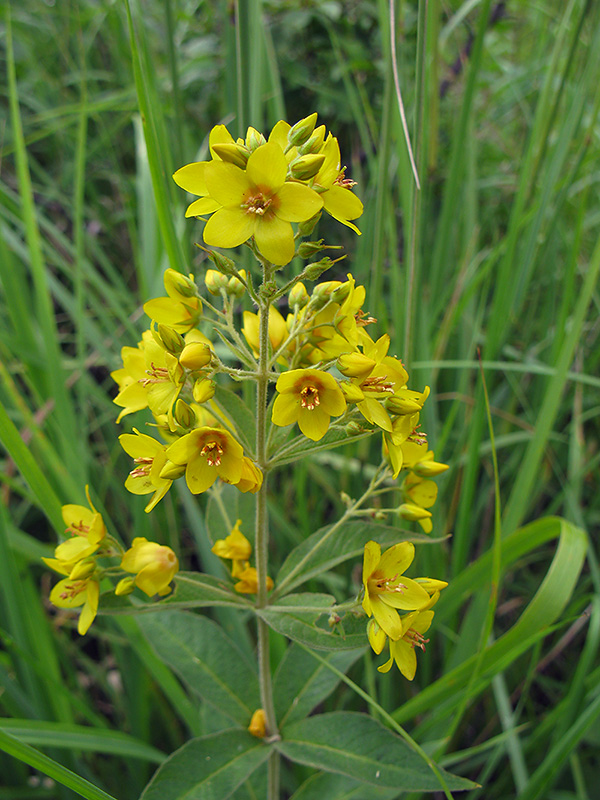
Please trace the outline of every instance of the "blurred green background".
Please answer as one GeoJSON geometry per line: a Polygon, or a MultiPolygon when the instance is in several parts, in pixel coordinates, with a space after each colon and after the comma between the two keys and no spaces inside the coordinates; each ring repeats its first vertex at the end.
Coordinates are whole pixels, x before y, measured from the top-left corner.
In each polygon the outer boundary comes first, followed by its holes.
{"type": "MultiPolygon", "coordinates": [[[[422,421],[437,459],[452,466],[438,481],[433,534],[452,538],[418,551],[418,572],[446,578],[452,585],[414,683],[377,673],[370,653],[350,671],[444,765],[485,785],[470,796],[593,800],[600,775],[599,581],[595,551],[600,514],[598,445],[600,210],[600,5],[590,0],[396,2],[394,31],[398,77],[422,190],[416,191],[401,123],[392,66],[390,5],[382,0],[195,2],[191,0],[43,0],[5,5],[0,40],[4,79],[0,82],[0,441],[0,727],[122,800],[137,798],[159,761],[193,735],[211,730],[211,713],[161,664],[132,618],[100,618],[82,641],[71,618],[51,608],[46,598],[53,580],[38,558],[51,553],[61,531],[60,504],[84,502],[85,483],[125,543],[140,535],[172,545],[187,568],[211,569],[203,519],[205,500],[172,491],[150,516],[123,487],[129,464],[116,435],[145,420],[141,414],[116,427],[110,371],[119,367],[121,346],[134,346],[147,323],[140,305],[162,292],[162,273],[168,266],[203,277],[200,222],[183,219],[186,198],[170,179],[176,167],[207,157],[209,130],[222,121],[238,136],[250,125],[267,132],[280,117],[292,122],[314,111],[340,141],[343,160],[365,205],[360,237],[330,220],[321,222],[318,235],[345,246],[348,256],[331,279],[351,271],[367,288],[366,306],[409,369],[412,388],[433,387],[422,421]],[[495,500],[492,450],[477,355],[481,351],[497,447],[503,542],[502,576],[491,634],[486,619],[489,607],[495,500]],[[591,540],[583,575],[573,566],[574,525],[588,531],[591,540]],[[482,648],[517,628],[513,638],[488,659],[482,648]],[[544,579],[542,598],[519,629],[522,613],[544,579]],[[567,520],[520,526],[553,515],[567,520]],[[463,664],[460,681],[446,678],[463,664]]],[[[275,565],[299,542],[341,512],[340,490],[357,495],[379,448],[362,443],[299,463],[276,482],[271,500],[275,565]]],[[[76,796],[6,753],[0,755],[0,800],[76,796]]],[[[327,588],[341,600],[359,589],[347,566],[329,577],[327,588]]],[[[252,645],[238,619],[223,611],[215,616],[250,652],[252,645]]],[[[364,708],[348,689],[338,689],[326,708],[364,708]]],[[[348,791],[331,789],[330,797],[376,797],[348,791]]],[[[275,639],[273,662],[281,657],[283,643],[275,639]]]]}

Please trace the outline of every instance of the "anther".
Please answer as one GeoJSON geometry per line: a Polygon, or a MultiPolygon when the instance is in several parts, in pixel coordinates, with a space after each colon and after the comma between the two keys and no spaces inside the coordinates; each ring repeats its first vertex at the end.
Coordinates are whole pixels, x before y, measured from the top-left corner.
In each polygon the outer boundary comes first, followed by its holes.
{"type": "Polygon", "coordinates": [[[302,398],[301,401],[301,406],[311,411],[320,405],[320,401],[318,389],[310,385],[303,388],[300,393],[302,398]]]}

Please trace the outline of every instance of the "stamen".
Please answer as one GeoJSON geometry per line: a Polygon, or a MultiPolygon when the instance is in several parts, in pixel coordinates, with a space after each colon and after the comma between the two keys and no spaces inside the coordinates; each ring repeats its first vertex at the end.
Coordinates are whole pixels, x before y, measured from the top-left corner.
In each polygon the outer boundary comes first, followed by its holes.
{"type": "Polygon", "coordinates": [[[355,319],[357,326],[361,327],[365,327],[370,324],[376,323],[378,319],[366,314],[360,309],[355,315],[355,319]]]}
{"type": "Polygon", "coordinates": [[[200,454],[205,457],[209,466],[220,466],[221,462],[221,457],[224,451],[222,447],[216,442],[208,442],[202,449],[200,454]]]}
{"type": "Polygon", "coordinates": [[[77,581],[73,583],[64,587],[65,591],[61,593],[60,597],[62,600],[66,600],[70,598],[73,598],[83,591],[86,585],[86,581],[77,581]]]}
{"type": "Polygon", "coordinates": [[[387,376],[382,376],[380,377],[371,377],[366,379],[360,388],[375,392],[388,393],[394,393],[394,382],[385,381],[387,376]]]}
{"type": "Polygon", "coordinates": [[[85,525],[81,519],[78,523],[73,523],[66,528],[65,533],[69,532],[73,535],[78,535],[87,534],[90,530],[89,526],[85,525]]]}
{"type": "Polygon", "coordinates": [[[130,472],[131,476],[136,478],[139,477],[143,477],[147,476],[150,472],[153,462],[153,457],[142,457],[134,459],[134,463],[141,465],[130,472]]]}
{"type": "Polygon", "coordinates": [[[311,411],[320,405],[320,401],[318,389],[316,387],[308,385],[303,388],[300,393],[301,395],[301,406],[311,411]]]}
{"type": "Polygon", "coordinates": [[[425,645],[431,640],[425,638],[422,634],[418,632],[413,629],[409,629],[403,638],[413,647],[411,648],[418,647],[424,652],[426,651],[425,645]]]}
{"type": "Polygon", "coordinates": [[[421,425],[417,425],[415,429],[411,433],[408,437],[408,440],[416,444],[422,445],[427,443],[427,434],[424,432],[418,431],[418,427],[419,429],[421,425]]]}
{"type": "Polygon", "coordinates": [[[245,209],[247,213],[253,213],[262,216],[267,212],[272,202],[272,198],[266,197],[260,192],[256,194],[252,195],[247,198],[246,202],[242,203],[241,207],[245,209]]]}
{"type": "Polygon", "coordinates": [[[152,384],[168,381],[170,381],[168,369],[163,367],[156,367],[152,361],[150,370],[146,370],[146,374],[152,377],[145,379],[141,379],[139,382],[145,387],[152,384]]]}

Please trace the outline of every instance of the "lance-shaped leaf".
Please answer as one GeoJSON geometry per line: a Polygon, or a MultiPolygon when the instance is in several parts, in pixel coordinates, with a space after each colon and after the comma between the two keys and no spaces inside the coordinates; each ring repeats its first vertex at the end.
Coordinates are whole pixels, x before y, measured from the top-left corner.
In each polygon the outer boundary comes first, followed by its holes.
{"type": "Polygon", "coordinates": [[[262,741],[239,729],[232,729],[191,740],[170,756],[158,770],[142,794],[140,800],[226,800],[270,756],[271,748],[262,741]]]}
{"type": "MultiPolygon", "coordinates": [[[[282,740],[273,744],[281,754],[293,761],[329,772],[338,773],[362,782],[385,788],[394,788],[399,793],[405,791],[438,791],[442,788],[440,780],[422,757],[397,735],[369,716],[353,712],[333,712],[310,717],[285,727],[282,731],[282,740]]],[[[475,788],[475,784],[468,780],[439,770],[450,790],[463,790],[475,788]]]]}
{"type": "Polygon", "coordinates": [[[310,536],[294,549],[286,559],[277,576],[274,597],[289,591],[308,580],[351,558],[362,558],[365,544],[370,540],[378,542],[381,546],[386,547],[404,541],[429,543],[442,541],[424,535],[367,521],[354,521],[339,522],[319,530],[310,536]]]}
{"type": "Polygon", "coordinates": [[[324,614],[329,613],[334,601],[332,595],[303,593],[283,597],[278,603],[255,611],[270,627],[294,641],[319,650],[351,650],[362,649],[366,646],[365,619],[359,620],[349,614],[344,617],[343,628],[339,627],[334,632],[328,627],[321,627],[314,623],[324,614]]]}
{"type": "Polygon", "coordinates": [[[324,772],[314,774],[304,782],[289,800],[322,800],[326,798],[330,800],[397,800],[398,794],[396,789],[377,788],[372,785],[361,783],[343,775],[324,772]]]}
{"type": "Polygon", "coordinates": [[[246,451],[246,455],[252,456],[255,448],[255,435],[256,423],[254,414],[234,392],[217,385],[215,391],[213,403],[224,415],[227,421],[232,425],[234,433],[246,451]]]}
{"type": "Polygon", "coordinates": [[[258,682],[255,667],[218,625],[203,616],[181,611],[170,611],[162,614],[141,615],[138,620],[141,629],[160,658],[175,670],[191,689],[229,718],[245,728],[249,723],[253,712],[260,706],[258,682]]]}

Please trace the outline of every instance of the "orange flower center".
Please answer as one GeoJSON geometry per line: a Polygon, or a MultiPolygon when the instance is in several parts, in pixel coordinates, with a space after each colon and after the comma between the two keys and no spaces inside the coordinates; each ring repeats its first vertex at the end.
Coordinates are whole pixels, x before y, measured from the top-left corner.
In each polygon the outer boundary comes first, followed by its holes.
{"type": "Polygon", "coordinates": [[[246,213],[251,213],[260,216],[264,216],[265,214],[273,204],[274,198],[270,196],[259,187],[254,187],[244,195],[244,201],[241,205],[242,208],[246,210],[246,213]]]}
{"type": "Polygon", "coordinates": [[[320,405],[319,391],[316,387],[309,385],[303,388],[300,393],[301,397],[301,406],[311,411],[320,405]]]}
{"type": "Polygon", "coordinates": [[[224,451],[220,444],[216,442],[209,442],[201,449],[201,455],[205,457],[209,466],[220,466],[221,462],[221,457],[224,451]]]}
{"type": "Polygon", "coordinates": [[[134,463],[140,465],[130,472],[130,475],[135,478],[139,477],[143,477],[149,474],[153,462],[153,458],[149,457],[134,458],[134,463]]]}

